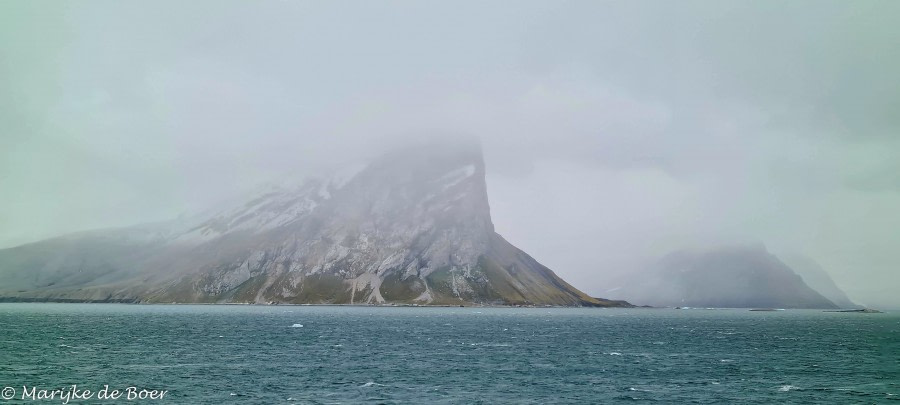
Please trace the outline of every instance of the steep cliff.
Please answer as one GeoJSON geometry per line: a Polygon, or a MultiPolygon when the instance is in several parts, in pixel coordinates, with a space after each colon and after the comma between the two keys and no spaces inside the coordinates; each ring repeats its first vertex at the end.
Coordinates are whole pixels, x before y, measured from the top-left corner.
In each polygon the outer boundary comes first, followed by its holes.
{"type": "Polygon", "coordinates": [[[494,232],[487,197],[484,163],[478,146],[464,143],[411,147],[383,156],[362,169],[328,179],[310,179],[298,187],[272,190],[229,209],[170,222],[75,234],[0,251],[0,298],[23,300],[72,300],[162,302],[336,303],[344,304],[381,303],[607,306],[628,305],[586,296],[494,232]]]}

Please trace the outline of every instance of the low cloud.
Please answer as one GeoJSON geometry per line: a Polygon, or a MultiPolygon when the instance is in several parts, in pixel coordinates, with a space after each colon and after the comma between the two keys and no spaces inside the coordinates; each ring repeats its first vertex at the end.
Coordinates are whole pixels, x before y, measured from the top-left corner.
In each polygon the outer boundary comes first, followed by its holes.
{"type": "Polygon", "coordinates": [[[892,39],[900,35],[893,20],[900,3],[885,0],[854,4],[836,1],[760,2],[526,2],[484,4],[383,2],[378,4],[294,2],[92,3],[78,6],[14,1],[0,4],[0,95],[0,246],[9,246],[76,230],[158,220],[287,178],[298,178],[372,157],[399,144],[430,137],[477,136],[484,145],[494,220],[501,233],[579,287],[600,296],[622,272],[633,271],[670,249],[740,240],[761,241],[775,251],[797,251],[817,260],[855,300],[895,305],[897,252],[891,244],[900,223],[898,114],[900,54],[892,39]]]}

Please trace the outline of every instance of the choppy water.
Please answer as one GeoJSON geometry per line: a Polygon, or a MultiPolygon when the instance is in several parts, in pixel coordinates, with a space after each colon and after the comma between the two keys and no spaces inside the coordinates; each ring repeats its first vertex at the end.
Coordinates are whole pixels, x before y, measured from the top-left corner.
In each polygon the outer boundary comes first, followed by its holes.
{"type": "Polygon", "coordinates": [[[708,402],[875,403],[900,399],[900,314],[825,313],[818,311],[754,312],[735,310],[445,308],[55,304],[0,304],[0,387],[13,387],[19,404],[23,388],[53,389],[78,384],[79,389],[126,388],[169,390],[163,400],[145,400],[140,403],[426,403],[608,403],[641,400],[669,403],[708,402]]]}

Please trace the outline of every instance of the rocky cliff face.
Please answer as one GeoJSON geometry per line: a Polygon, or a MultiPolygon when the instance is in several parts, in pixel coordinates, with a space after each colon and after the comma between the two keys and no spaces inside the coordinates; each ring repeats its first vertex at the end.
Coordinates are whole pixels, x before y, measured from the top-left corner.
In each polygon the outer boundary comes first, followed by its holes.
{"type": "Polygon", "coordinates": [[[478,147],[471,145],[444,145],[404,149],[383,157],[357,173],[349,173],[326,180],[310,180],[299,187],[275,190],[220,212],[165,223],[77,234],[0,251],[0,298],[17,299],[84,300],[158,302],[342,303],[505,304],[616,306],[622,304],[586,296],[494,232],[488,204],[483,161],[478,147]]]}
{"type": "Polygon", "coordinates": [[[830,309],[838,307],[806,284],[800,276],[762,246],[729,246],[700,251],[680,251],[669,254],[654,267],[643,273],[634,276],[617,292],[617,296],[641,305],[734,308],[816,308],[830,309]]]}

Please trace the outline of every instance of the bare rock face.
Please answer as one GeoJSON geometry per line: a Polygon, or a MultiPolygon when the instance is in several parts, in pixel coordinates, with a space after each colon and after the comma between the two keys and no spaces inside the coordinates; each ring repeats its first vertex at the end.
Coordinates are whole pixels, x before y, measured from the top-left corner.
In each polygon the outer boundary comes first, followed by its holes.
{"type": "Polygon", "coordinates": [[[628,304],[592,298],[577,290],[494,232],[491,220],[480,147],[468,144],[443,144],[404,149],[382,157],[360,171],[351,170],[327,180],[313,179],[296,188],[273,190],[227,210],[197,217],[129,228],[81,233],[0,251],[0,298],[24,300],[78,300],[155,302],[213,302],[379,304],[384,303],[615,306],[628,304]]]}

